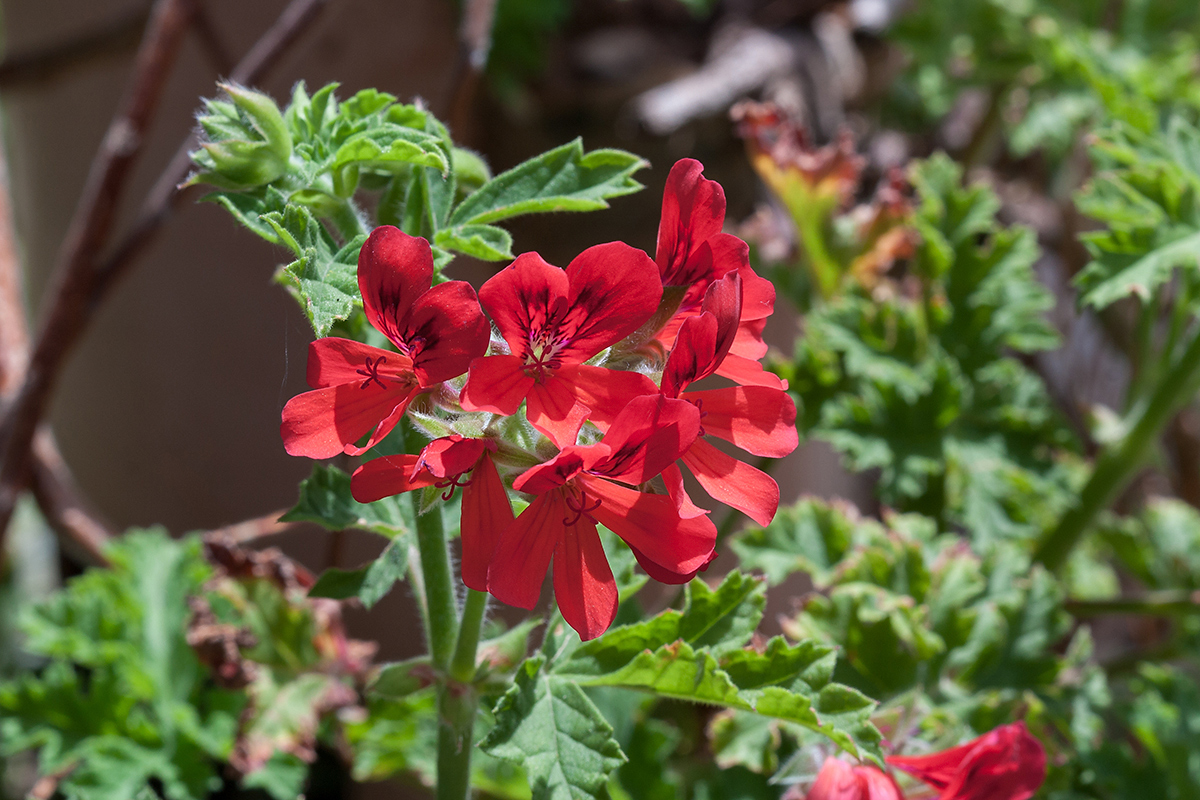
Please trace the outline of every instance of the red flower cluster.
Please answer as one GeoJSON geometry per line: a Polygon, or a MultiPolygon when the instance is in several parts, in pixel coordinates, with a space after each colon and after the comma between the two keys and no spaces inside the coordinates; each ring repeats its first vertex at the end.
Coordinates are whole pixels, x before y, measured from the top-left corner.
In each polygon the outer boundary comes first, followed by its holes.
{"type": "MultiPolygon", "coordinates": [[[[937,800],[1028,800],[1038,789],[1046,777],[1046,756],[1041,743],[1029,733],[1022,721],[999,727],[963,745],[936,753],[913,757],[889,756],[885,762],[917,777],[938,792],[937,800]]],[[[797,800],[903,800],[903,794],[893,779],[881,770],[868,766],[852,766],[835,758],[827,758],[807,794],[797,796],[797,800]]]]}
{"type": "Polygon", "coordinates": [[[721,186],[702,177],[700,163],[686,159],[675,165],[667,181],[656,261],[620,241],[591,247],[561,270],[534,253],[524,253],[475,292],[466,283],[450,282],[430,288],[434,268],[429,243],[388,226],[375,229],[359,255],[359,283],[368,320],[397,348],[393,352],[334,337],[320,340],[310,347],[308,378],[314,390],[294,398],[284,407],[282,433],[288,453],[318,458],[363,453],[388,434],[420,393],[430,395],[413,424],[443,433],[418,454],[380,458],[361,466],[351,479],[354,496],[364,502],[432,485],[445,488],[444,498],[462,486],[462,573],[465,584],[518,607],[533,608],[552,561],[556,600],[566,620],[587,640],[606,630],[616,613],[617,590],[596,530],[601,523],[625,540],[649,575],[664,582],[685,583],[714,558],[715,526],[684,492],[681,461],[710,495],[766,525],[776,512],[780,494],[773,479],[716,448],[707,437],[720,438],[756,455],[780,457],[796,448],[795,408],[781,381],[757,363],[766,350],[761,334],[774,302],[774,288],[750,269],[746,243],[721,231],[726,206],[721,186]],[[699,390],[691,385],[713,373],[730,378],[737,386],[699,390]],[[532,500],[514,519],[506,486],[532,500]],[[499,334],[490,344],[484,310],[499,334]],[[664,495],[650,485],[661,474],[664,495]]]}

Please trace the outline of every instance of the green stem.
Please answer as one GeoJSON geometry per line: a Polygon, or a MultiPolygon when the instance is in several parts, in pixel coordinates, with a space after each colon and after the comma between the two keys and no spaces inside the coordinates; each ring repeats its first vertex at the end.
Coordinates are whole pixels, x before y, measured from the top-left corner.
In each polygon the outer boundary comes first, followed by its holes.
{"type": "Polygon", "coordinates": [[[834,295],[840,282],[842,270],[838,262],[832,257],[827,248],[822,227],[823,215],[813,214],[792,215],[800,234],[800,244],[804,252],[822,298],[827,300],[834,295]]]}
{"type": "Polygon", "coordinates": [[[475,677],[477,652],[481,626],[486,610],[488,597],[486,593],[469,589],[463,611],[458,639],[449,668],[449,679],[441,689],[439,700],[438,775],[438,800],[465,800],[469,795],[470,762],[473,745],[473,727],[478,708],[478,692],[471,682],[475,677]]]}
{"type": "Polygon", "coordinates": [[[1065,513],[1056,526],[1043,536],[1033,558],[1054,572],[1060,568],[1098,514],[1105,509],[1142,466],[1161,431],[1174,415],[1190,398],[1200,371],[1200,334],[1189,343],[1186,351],[1166,372],[1146,401],[1133,414],[1134,423],[1120,440],[1105,448],[1097,459],[1093,472],[1074,506],[1065,513]]]}
{"type": "Polygon", "coordinates": [[[360,235],[369,234],[363,215],[352,200],[347,199],[331,208],[331,220],[334,224],[345,241],[349,241],[360,235]]]}
{"type": "Polygon", "coordinates": [[[450,677],[457,682],[468,683],[474,678],[476,669],[476,654],[482,624],[486,611],[488,599],[488,593],[469,589],[464,605],[458,638],[449,669],[450,677]]]}
{"type": "Polygon", "coordinates": [[[420,492],[412,492],[414,508],[417,512],[416,533],[423,574],[428,622],[427,632],[432,663],[442,672],[449,667],[457,633],[458,618],[454,593],[454,580],[444,533],[440,507],[435,506],[426,514],[419,514],[420,492]]]}

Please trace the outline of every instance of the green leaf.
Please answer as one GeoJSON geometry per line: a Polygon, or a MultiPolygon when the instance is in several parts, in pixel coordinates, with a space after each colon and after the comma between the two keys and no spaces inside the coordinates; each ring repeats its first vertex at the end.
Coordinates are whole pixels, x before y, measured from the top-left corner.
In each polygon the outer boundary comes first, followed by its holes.
{"type": "Polygon", "coordinates": [[[711,590],[704,581],[693,580],[687,584],[687,600],[679,625],[679,637],[696,647],[706,647],[716,656],[728,651],[739,649],[748,642],[762,617],[766,602],[766,586],[764,581],[735,570],[728,574],[716,590],[711,590]]]}
{"type": "Polygon", "coordinates": [[[738,556],[744,568],[762,570],[771,585],[778,585],[797,572],[808,573],[817,587],[827,586],[833,570],[847,553],[853,544],[873,538],[877,530],[882,535],[882,528],[874,520],[860,519],[855,508],[847,503],[837,501],[830,503],[803,498],[792,506],[781,508],[770,525],[765,528],[750,529],[732,540],[730,546],[738,556]]]}
{"type": "Polygon", "coordinates": [[[212,202],[221,206],[243,225],[257,235],[273,244],[280,244],[280,240],[275,228],[261,219],[262,215],[272,213],[282,213],[286,206],[286,199],[283,194],[273,187],[268,186],[254,192],[213,192],[201,198],[201,202],[212,202]]]}
{"type": "Polygon", "coordinates": [[[435,238],[435,245],[486,261],[496,261],[512,259],[512,238],[508,231],[493,225],[467,224],[438,231],[435,238]]]}
{"type": "Polygon", "coordinates": [[[440,138],[420,130],[388,123],[384,123],[351,137],[334,154],[331,168],[336,170],[351,165],[357,165],[365,169],[379,169],[391,171],[405,163],[434,168],[443,174],[450,168],[440,138]]]}
{"type": "Polygon", "coordinates": [[[1131,294],[1146,302],[1168,281],[1178,267],[1196,271],[1200,264],[1200,131],[1177,116],[1160,135],[1145,134],[1118,123],[1100,134],[1091,154],[1101,172],[1075,198],[1081,212],[1108,225],[1108,229],[1080,236],[1094,260],[1076,277],[1085,304],[1101,309],[1131,294]]]}
{"type": "Polygon", "coordinates": [[[366,236],[356,237],[339,250],[329,234],[307,209],[290,203],[283,213],[273,212],[262,215],[261,219],[274,230],[279,242],[291,249],[299,258],[282,269],[276,279],[291,290],[300,302],[318,337],[326,336],[335,322],[349,318],[356,305],[361,305],[357,279],[357,257],[366,236]]]}
{"type": "MultiPolygon", "coordinates": [[[[310,477],[300,483],[300,497],[296,506],[281,517],[281,521],[305,521],[314,522],[330,530],[340,530],[353,527],[375,532],[392,539],[411,530],[411,506],[393,497],[365,504],[355,501],[350,490],[350,475],[335,467],[316,464],[310,477]]],[[[394,553],[392,558],[399,559],[394,553]]]]}
{"type": "Polygon", "coordinates": [[[553,679],[542,672],[543,658],[538,657],[527,660],[518,671],[513,686],[498,702],[494,711],[496,723],[480,746],[492,756],[521,763],[528,776],[534,800],[579,800],[604,798],[609,774],[627,760],[613,737],[612,728],[580,688],[572,682],[553,679]]]}
{"type": "Polygon", "coordinates": [[[629,194],[643,188],[630,176],[647,165],[644,160],[624,151],[604,149],[585,154],[581,139],[572,142],[537,156],[497,176],[484,184],[455,208],[449,220],[452,226],[488,223],[524,214],[557,211],[586,211],[607,208],[607,198],[629,194]]]}
{"type": "Polygon", "coordinates": [[[409,547],[406,537],[398,537],[389,542],[380,556],[369,564],[356,570],[349,571],[333,568],[326,569],[309,591],[309,596],[338,599],[357,598],[365,608],[369,609],[389,592],[395,583],[404,579],[407,568],[409,547]]]}

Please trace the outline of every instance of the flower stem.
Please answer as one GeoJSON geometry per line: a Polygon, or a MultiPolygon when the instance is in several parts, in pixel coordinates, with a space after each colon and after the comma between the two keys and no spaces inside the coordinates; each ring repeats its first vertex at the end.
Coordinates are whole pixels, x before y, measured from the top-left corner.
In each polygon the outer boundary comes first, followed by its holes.
{"type": "Polygon", "coordinates": [[[477,714],[479,697],[476,687],[471,683],[476,671],[476,655],[481,626],[486,610],[488,597],[486,593],[469,589],[463,611],[458,638],[450,666],[448,682],[441,688],[439,700],[438,773],[438,800],[465,800],[469,795],[470,762],[473,745],[473,726],[477,714]]]}
{"type": "Polygon", "coordinates": [[[452,574],[440,507],[434,507],[424,514],[419,513],[420,495],[414,491],[413,496],[414,507],[418,510],[416,518],[416,535],[424,579],[430,655],[434,666],[443,672],[449,667],[457,632],[457,612],[454,594],[454,579],[452,574]]]}
{"type": "Polygon", "coordinates": [[[1200,614],[1200,592],[1193,592],[1185,590],[1165,590],[1148,593],[1140,597],[1125,597],[1102,600],[1067,600],[1064,604],[1065,610],[1077,617],[1088,617],[1109,614],[1134,614],[1160,616],[1176,616],[1200,614]]]}
{"type": "Polygon", "coordinates": [[[1191,396],[1200,373],[1200,333],[1189,344],[1185,352],[1167,370],[1146,400],[1131,413],[1132,424],[1124,436],[1104,449],[1098,457],[1092,474],[1081,492],[1077,502],[1039,542],[1033,559],[1055,572],[1060,568],[1098,514],[1105,509],[1141,467],[1163,428],[1191,396]]]}

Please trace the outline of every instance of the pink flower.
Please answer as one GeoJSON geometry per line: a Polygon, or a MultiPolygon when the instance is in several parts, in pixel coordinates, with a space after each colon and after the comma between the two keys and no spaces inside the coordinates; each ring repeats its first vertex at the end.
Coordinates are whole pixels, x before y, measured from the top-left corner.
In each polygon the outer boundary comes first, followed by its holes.
{"type": "Polygon", "coordinates": [[[472,359],[485,353],[490,330],[472,286],[455,280],[431,288],[434,266],[428,241],[407,235],[393,226],[376,227],[359,252],[358,281],[367,318],[397,348],[398,352],[380,349],[351,340],[329,337],[310,344],[306,379],[315,390],[293,397],[283,408],[281,434],[288,454],[326,459],[344,452],[358,456],[382,440],[400,420],[413,398],[423,391],[466,371],[472,359]],[[362,448],[355,443],[370,432],[370,438],[362,448]]]}
{"type": "Polygon", "coordinates": [[[1040,741],[1029,733],[1022,721],[999,727],[965,744],[943,751],[923,756],[888,756],[886,762],[917,777],[937,790],[939,800],[1028,800],[1042,784],[1046,775],[1046,756],[1040,741]]]}
{"type": "Polygon", "coordinates": [[[784,796],[784,800],[904,800],[903,794],[892,778],[881,770],[871,766],[853,766],[839,759],[831,757],[825,760],[815,782],[806,795],[797,795],[790,791],[784,796]]]}

